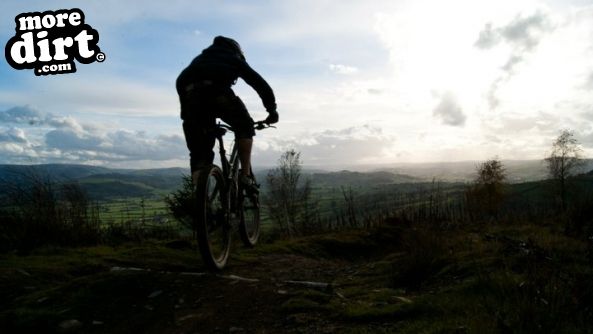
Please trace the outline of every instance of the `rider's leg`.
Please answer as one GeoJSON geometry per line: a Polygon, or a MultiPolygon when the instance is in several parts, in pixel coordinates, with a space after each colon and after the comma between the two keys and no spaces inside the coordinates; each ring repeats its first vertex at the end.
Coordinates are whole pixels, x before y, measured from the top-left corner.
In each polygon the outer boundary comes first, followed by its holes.
{"type": "Polygon", "coordinates": [[[204,167],[212,163],[214,156],[214,152],[212,151],[215,141],[213,134],[208,134],[204,129],[204,124],[215,124],[214,118],[196,119],[188,118],[183,121],[183,128],[187,146],[189,151],[192,182],[196,186],[200,170],[204,167]]]}
{"type": "Polygon", "coordinates": [[[191,126],[191,123],[185,122],[183,124],[186,140],[190,154],[190,162],[192,181],[193,185],[197,185],[199,174],[203,167],[211,164],[214,157],[214,153],[212,150],[214,145],[215,139],[212,135],[205,135],[203,129],[197,126],[191,126]]]}
{"type": "Polygon", "coordinates": [[[246,176],[250,176],[251,166],[250,159],[251,161],[251,152],[252,148],[253,140],[252,138],[242,138],[238,140],[238,148],[239,158],[241,162],[241,168],[242,174],[246,176]]]}
{"type": "Polygon", "coordinates": [[[255,131],[253,127],[253,120],[249,114],[244,104],[239,97],[235,96],[234,94],[218,98],[219,104],[219,115],[221,119],[234,128],[238,150],[239,157],[241,164],[242,176],[250,176],[251,168],[251,154],[253,142],[253,136],[255,135],[255,131]]]}

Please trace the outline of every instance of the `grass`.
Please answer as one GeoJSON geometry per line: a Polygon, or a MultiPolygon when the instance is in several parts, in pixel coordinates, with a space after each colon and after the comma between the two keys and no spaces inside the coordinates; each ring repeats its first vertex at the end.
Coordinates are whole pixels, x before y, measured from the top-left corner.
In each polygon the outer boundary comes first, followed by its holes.
{"type": "MultiPolygon", "coordinates": [[[[3,322],[8,324],[8,328],[12,327],[23,332],[47,332],[66,319],[77,319],[82,322],[89,324],[95,321],[108,321],[114,323],[120,323],[125,328],[125,322],[133,323],[137,325],[143,323],[150,324],[148,317],[151,315],[141,312],[133,312],[140,304],[148,303],[147,298],[154,290],[167,283],[166,277],[156,276],[146,272],[137,273],[102,273],[91,276],[85,276],[72,280],[65,284],[29,295],[18,300],[19,307],[3,314],[3,322]]],[[[169,301],[161,300],[153,306],[157,311],[168,307],[172,308],[169,301]]]]}
{"type": "MultiPolygon", "coordinates": [[[[590,323],[593,318],[593,268],[587,255],[587,246],[585,242],[559,235],[554,228],[531,225],[517,226],[493,226],[480,231],[465,230],[439,231],[426,226],[401,230],[401,243],[385,255],[371,254],[371,260],[357,267],[354,273],[337,278],[334,284],[338,297],[316,299],[301,295],[293,296],[288,309],[295,313],[323,310],[325,316],[344,322],[350,322],[349,332],[367,332],[359,324],[383,323],[394,331],[405,333],[536,333],[544,332],[561,333],[581,333],[593,330],[590,323]]],[[[333,256],[322,247],[329,237],[309,239],[313,244],[305,248],[302,241],[296,243],[297,249],[308,248],[310,256],[333,256]]],[[[350,243],[353,236],[347,236],[341,244],[338,237],[328,239],[337,249],[350,243]]],[[[382,243],[373,244],[374,236],[356,241],[368,247],[385,247],[382,243]]]]}
{"type": "MultiPolygon", "coordinates": [[[[171,249],[163,242],[148,242],[141,245],[123,245],[119,247],[92,247],[72,249],[54,248],[39,249],[26,256],[5,254],[0,257],[0,323],[3,332],[18,333],[49,332],[56,331],[61,322],[70,319],[77,319],[88,325],[95,321],[121,323],[120,333],[125,333],[129,328],[124,324],[131,323],[138,329],[138,324],[154,325],[154,321],[150,321],[151,312],[138,312],[137,309],[148,305],[147,296],[160,287],[172,284],[170,277],[166,275],[155,275],[154,272],[165,271],[191,272],[200,269],[201,263],[195,249],[171,249]],[[109,272],[113,266],[146,268],[151,271],[109,272]]],[[[156,312],[160,309],[173,310],[172,298],[164,298],[151,306],[156,312]]]]}

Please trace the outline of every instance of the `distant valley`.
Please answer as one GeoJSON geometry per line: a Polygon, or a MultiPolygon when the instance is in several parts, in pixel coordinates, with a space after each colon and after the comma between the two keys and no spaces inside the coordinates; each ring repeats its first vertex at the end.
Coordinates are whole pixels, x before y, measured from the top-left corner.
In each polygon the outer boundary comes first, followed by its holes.
{"type": "MultiPolygon", "coordinates": [[[[17,184],[30,177],[49,179],[56,182],[78,182],[87,192],[90,198],[97,200],[132,197],[160,198],[181,186],[182,176],[189,174],[189,169],[183,168],[137,169],[115,169],[97,166],[66,164],[46,164],[42,165],[0,165],[0,184],[17,184]]],[[[313,169],[304,167],[303,176],[310,179],[314,186],[327,187],[369,186],[393,184],[430,182],[434,180],[448,182],[469,182],[473,180],[478,162],[453,162],[449,163],[417,163],[376,166],[355,166],[347,170],[336,170],[317,168],[313,169]]],[[[535,181],[546,178],[546,169],[544,163],[538,159],[529,161],[503,161],[509,182],[514,183],[535,181]]],[[[265,188],[265,178],[271,169],[256,169],[256,176],[265,188]]],[[[583,172],[593,170],[593,160],[587,160],[583,172]]]]}

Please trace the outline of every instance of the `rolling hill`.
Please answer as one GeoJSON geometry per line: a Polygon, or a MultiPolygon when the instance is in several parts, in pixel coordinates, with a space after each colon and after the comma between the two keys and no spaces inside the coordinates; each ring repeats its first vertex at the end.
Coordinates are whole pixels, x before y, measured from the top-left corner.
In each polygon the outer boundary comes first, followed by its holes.
{"type": "Polygon", "coordinates": [[[50,180],[61,183],[68,182],[78,182],[93,200],[102,200],[110,198],[135,197],[159,197],[178,188],[181,183],[181,176],[190,172],[186,169],[180,168],[147,169],[143,170],[123,169],[112,169],[101,167],[82,165],[56,164],[46,165],[0,165],[0,183],[23,183],[32,178],[37,178],[41,180],[50,180]]]}

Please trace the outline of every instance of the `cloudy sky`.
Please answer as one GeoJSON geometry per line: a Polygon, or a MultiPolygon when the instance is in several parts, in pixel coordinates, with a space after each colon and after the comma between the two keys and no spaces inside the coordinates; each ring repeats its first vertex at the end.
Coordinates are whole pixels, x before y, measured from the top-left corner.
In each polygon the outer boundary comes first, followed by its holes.
{"type": "MultiPolygon", "coordinates": [[[[179,72],[217,35],[231,36],[241,42],[248,61],[275,89],[281,120],[277,128],[257,134],[253,161],[257,165],[273,165],[283,150],[294,147],[301,152],[305,164],[313,166],[473,160],[482,160],[497,156],[503,159],[542,159],[561,129],[572,129],[588,157],[593,156],[593,0],[549,1],[402,1],[306,0],[284,1],[208,1],[186,0],[154,1],[33,1],[5,0],[0,3],[0,39],[4,45],[15,33],[15,15],[25,12],[81,7],[88,23],[100,33],[100,47],[107,57],[105,62],[78,66],[75,74],[36,77],[31,70],[16,70],[0,60],[0,163],[80,163],[119,167],[138,168],[188,165],[174,82],[179,72]]],[[[256,119],[263,119],[266,115],[256,93],[241,81],[234,87],[256,119]]]]}

